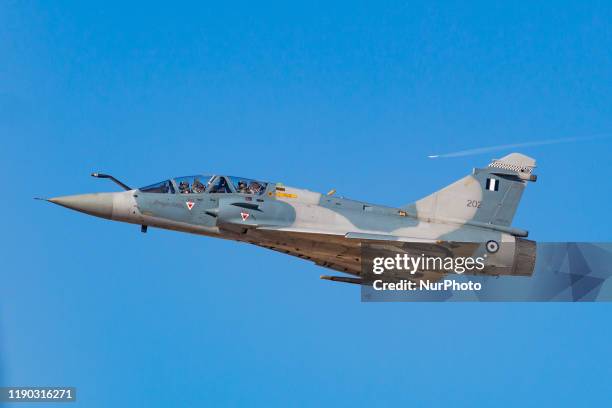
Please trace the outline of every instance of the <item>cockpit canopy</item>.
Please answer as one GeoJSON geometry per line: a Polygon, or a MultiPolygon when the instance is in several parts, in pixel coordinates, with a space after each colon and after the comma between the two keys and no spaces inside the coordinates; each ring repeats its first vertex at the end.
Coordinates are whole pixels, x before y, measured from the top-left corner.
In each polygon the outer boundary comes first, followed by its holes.
{"type": "Polygon", "coordinates": [[[200,175],[178,177],[170,180],[166,180],[155,184],[140,188],[139,190],[144,193],[183,194],[223,193],[235,193],[256,195],[260,195],[264,193],[267,187],[268,183],[264,182],[240,177],[214,175],[216,176],[200,175]]]}
{"type": "Polygon", "coordinates": [[[213,176],[203,175],[199,175],[195,176],[190,176],[178,177],[173,180],[177,188],[177,191],[181,194],[200,194],[205,192],[207,188],[208,184],[211,180],[213,176]]]}

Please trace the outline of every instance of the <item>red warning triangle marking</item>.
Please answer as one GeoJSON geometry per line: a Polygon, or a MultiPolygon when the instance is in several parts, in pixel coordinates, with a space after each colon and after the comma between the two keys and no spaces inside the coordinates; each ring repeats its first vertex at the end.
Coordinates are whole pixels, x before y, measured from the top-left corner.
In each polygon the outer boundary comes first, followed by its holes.
{"type": "Polygon", "coordinates": [[[191,201],[187,201],[186,204],[187,208],[191,211],[195,204],[195,203],[191,201]]]}
{"type": "Polygon", "coordinates": [[[240,214],[243,221],[245,221],[249,218],[250,214],[246,212],[241,212],[240,214]]]}

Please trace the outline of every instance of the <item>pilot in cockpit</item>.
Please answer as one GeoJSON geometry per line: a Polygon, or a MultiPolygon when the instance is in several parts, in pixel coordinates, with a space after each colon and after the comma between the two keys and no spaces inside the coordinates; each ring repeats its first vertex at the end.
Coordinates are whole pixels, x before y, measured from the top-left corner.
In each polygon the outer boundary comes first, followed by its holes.
{"type": "Polygon", "coordinates": [[[189,188],[189,183],[185,181],[181,181],[179,185],[179,192],[182,194],[187,194],[191,193],[190,189],[189,188]]]}
{"type": "Polygon", "coordinates": [[[205,191],[205,187],[203,183],[197,178],[196,178],[193,183],[192,186],[192,190],[194,194],[199,194],[204,192],[205,191]]]}
{"type": "Polygon", "coordinates": [[[252,181],[248,188],[248,191],[253,194],[258,194],[261,192],[262,188],[261,184],[256,181],[252,181]]]}
{"type": "Polygon", "coordinates": [[[249,193],[246,182],[242,180],[238,182],[238,187],[237,189],[239,193],[249,193]]]}

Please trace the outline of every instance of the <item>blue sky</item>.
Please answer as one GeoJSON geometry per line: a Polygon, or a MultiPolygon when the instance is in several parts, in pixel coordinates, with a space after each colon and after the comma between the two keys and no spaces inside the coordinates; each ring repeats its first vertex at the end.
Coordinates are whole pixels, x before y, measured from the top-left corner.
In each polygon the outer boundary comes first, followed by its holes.
{"type": "MultiPolygon", "coordinates": [[[[7,1],[0,7],[0,169],[5,176],[0,297],[0,383],[4,385],[70,385],[78,387],[80,406],[277,406],[364,405],[543,406],[608,405],[611,368],[609,304],[362,304],[358,287],[318,280],[326,271],[308,263],[254,247],[154,229],[142,236],[137,227],[97,219],[36,201],[31,197],[117,190],[112,183],[88,177],[92,171],[110,172],[133,186],[146,185],[172,176],[213,172],[260,178],[319,191],[336,188],[341,196],[397,206],[419,199],[506,152],[432,161],[427,155],[492,145],[612,134],[612,7],[606,2],[546,2],[527,4],[476,2],[423,3],[305,2],[301,4],[240,2],[224,5],[208,3],[42,2],[7,1]]],[[[540,180],[528,188],[514,223],[540,241],[611,241],[609,217],[612,139],[603,139],[519,149],[538,159],[540,180]]]]}

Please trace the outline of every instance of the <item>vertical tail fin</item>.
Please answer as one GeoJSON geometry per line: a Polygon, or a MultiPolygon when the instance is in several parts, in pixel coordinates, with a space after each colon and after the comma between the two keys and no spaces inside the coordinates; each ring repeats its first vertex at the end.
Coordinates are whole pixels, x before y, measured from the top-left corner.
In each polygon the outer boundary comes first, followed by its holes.
{"type": "Polygon", "coordinates": [[[536,166],[535,160],[527,156],[517,153],[513,153],[500,159],[493,160],[486,168],[474,169],[473,173],[434,193],[405,207],[408,211],[416,214],[420,219],[439,220],[471,221],[502,226],[510,226],[526,185],[528,181],[536,181],[537,177],[531,173],[536,166]]]}

